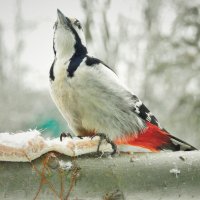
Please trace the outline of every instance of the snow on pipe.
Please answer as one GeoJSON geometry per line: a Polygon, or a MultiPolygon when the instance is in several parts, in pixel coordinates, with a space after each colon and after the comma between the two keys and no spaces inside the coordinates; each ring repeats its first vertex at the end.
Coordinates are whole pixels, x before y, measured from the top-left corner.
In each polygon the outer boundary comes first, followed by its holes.
{"type": "MultiPolygon", "coordinates": [[[[12,134],[13,133],[0,133],[0,161],[24,162],[27,162],[35,159],[48,152],[54,151],[69,156],[78,156],[84,154],[96,152],[99,140],[99,137],[95,137],[92,139],[89,137],[85,137],[82,139],[75,137],[73,139],[69,137],[63,139],[61,142],[59,138],[50,139],[50,138],[43,138],[40,132],[36,130],[30,130],[30,131],[12,134]]],[[[112,152],[111,145],[103,141],[100,147],[100,151],[105,152],[112,152]]]]}

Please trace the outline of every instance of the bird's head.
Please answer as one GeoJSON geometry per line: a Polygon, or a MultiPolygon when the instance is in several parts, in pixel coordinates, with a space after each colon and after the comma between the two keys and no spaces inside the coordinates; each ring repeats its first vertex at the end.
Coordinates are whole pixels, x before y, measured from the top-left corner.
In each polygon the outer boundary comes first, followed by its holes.
{"type": "Polygon", "coordinates": [[[78,55],[82,55],[87,53],[85,38],[80,22],[77,19],[65,17],[61,11],[57,9],[57,13],[58,17],[56,23],[55,21],[54,30],[54,39],[53,44],[54,52],[57,58],[68,58],[73,57],[71,56],[75,54],[78,55]]]}

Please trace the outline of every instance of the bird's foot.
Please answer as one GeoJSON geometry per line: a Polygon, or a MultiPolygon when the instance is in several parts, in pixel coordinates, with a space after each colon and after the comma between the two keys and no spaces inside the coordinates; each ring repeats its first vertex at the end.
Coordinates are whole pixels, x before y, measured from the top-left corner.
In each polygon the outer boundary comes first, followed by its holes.
{"type": "Polygon", "coordinates": [[[69,133],[62,132],[60,135],[60,140],[61,142],[64,137],[68,137],[73,138],[71,134],[69,133]]]}
{"type": "MultiPolygon", "coordinates": [[[[98,133],[94,135],[90,138],[92,139],[97,136],[101,137],[100,138],[97,149],[97,153],[100,153],[100,146],[103,140],[107,140],[105,141],[110,144],[112,146],[113,152],[110,154],[113,155],[117,152],[117,147],[115,143],[107,136],[105,135],[107,134],[102,133],[98,133]]],[[[68,137],[73,138],[73,136],[69,133],[62,132],[60,135],[60,139],[61,143],[64,137],[68,137]]],[[[83,137],[85,136],[76,136],[79,137],[81,139],[85,138],[83,137]]]]}
{"type": "MultiPolygon", "coordinates": [[[[73,138],[73,136],[69,133],[62,132],[60,135],[60,140],[61,142],[64,137],[68,137],[73,138]]],[[[78,138],[83,139],[83,136],[77,136],[78,138]]]]}
{"type": "Polygon", "coordinates": [[[107,140],[105,141],[110,144],[112,146],[113,152],[110,154],[113,155],[117,152],[117,147],[115,143],[107,136],[105,135],[107,134],[102,133],[98,133],[91,137],[92,140],[95,136],[99,136],[100,138],[99,143],[97,149],[97,153],[101,152],[99,151],[100,147],[101,144],[103,140],[107,140]]]}

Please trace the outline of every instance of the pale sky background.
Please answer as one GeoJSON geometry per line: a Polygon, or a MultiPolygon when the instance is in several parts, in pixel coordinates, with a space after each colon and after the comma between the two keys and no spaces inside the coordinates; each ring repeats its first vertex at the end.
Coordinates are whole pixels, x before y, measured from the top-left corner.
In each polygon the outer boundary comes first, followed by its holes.
{"type": "MultiPolygon", "coordinates": [[[[24,32],[23,37],[25,40],[25,48],[23,52],[21,61],[29,67],[29,71],[24,81],[26,85],[38,89],[44,89],[48,87],[48,77],[49,69],[53,61],[54,57],[52,48],[53,28],[54,23],[57,17],[57,7],[67,16],[75,17],[81,21],[83,21],[84,17],[82,9],[80,5],[80,0],[33,0],[21,0],[22,4],[22,16],[28,25],[33,28],[24,32]]],[[[13,33],[14,26],[14,19],[16,11],[17,0],[0,0],[0,22],[2,23],[4,30],[4,40],[6,44],[7,49],[11,51],[15,44],[15,37],[13,33]]],[[[110,11],[108,17],[111,22],[111,27],[113,24],[113,31],[117,23],[117,15],[121,13],[129,18],[134,16],[134,20],[140,23],[141,18],[140,5],[137,1],[128,1],[125,4],[123,0],[117,0],[112,2],[110,11]]],[[[96,23],[98,23],[98,17],[96,23]]]]}

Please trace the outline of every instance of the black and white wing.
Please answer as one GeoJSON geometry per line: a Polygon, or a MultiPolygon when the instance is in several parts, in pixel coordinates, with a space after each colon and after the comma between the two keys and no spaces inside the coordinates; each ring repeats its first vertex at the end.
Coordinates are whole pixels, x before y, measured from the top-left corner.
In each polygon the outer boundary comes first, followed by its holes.
{"type": "MultiPolygon", "coordinates": [[[[161,127],[160,126],[157,119],[156,118],[142,102],[136,95],[132,95],[129,91],[126,92],[129,94],[130,94],[132,110],[134,112],[141,118],[145,121],[147,121],[159,127],[161,127]]],[[[88,56],[87,55],[86,63],[88,66],[92,66],[99,65],[99,64],[103,67],[107,67],[105,68],[109,69],[114,73],[110,67],[100,60],[96,58],[88,56]]],[[[118,85],[120,87],[122,86],[119,80],[118,85]]]]}
{"type": "Polygon", "coordinates": [[[157,119],[149,110],[143,103],[136,95],[133,95],[132,97],[133,103],[134,101],[133,107],[133,111],[138,114],[138,116],[142,118],[142,119],[151,123],[159,127],[160,127],[160,124],[159,124],[157,119]]]}

